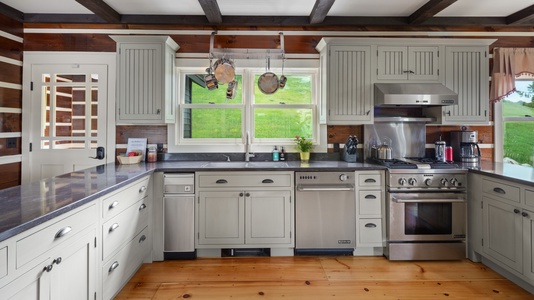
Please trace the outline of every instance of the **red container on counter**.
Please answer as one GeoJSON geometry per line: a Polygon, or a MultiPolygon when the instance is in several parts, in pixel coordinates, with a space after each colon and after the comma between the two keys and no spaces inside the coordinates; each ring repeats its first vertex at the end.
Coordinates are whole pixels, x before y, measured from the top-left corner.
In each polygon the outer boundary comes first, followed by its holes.
{"type": "Polygon", "coordinates": [[[453,148],[451,146],[447,146],[445,149],[445,160],[449,162],[452,162],[453,160],[453,148]]]}

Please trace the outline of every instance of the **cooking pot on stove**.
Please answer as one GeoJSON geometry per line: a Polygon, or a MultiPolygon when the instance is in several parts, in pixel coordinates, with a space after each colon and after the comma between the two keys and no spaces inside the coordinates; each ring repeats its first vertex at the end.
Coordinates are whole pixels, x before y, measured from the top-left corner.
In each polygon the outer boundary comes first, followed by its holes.
{"type": "Polygon", "coordinates": [[[385,143],[379,146],[378,145],[377,151],[378,159],[388,160],[392,159],[392,148],[386,144],[385,143]]]}

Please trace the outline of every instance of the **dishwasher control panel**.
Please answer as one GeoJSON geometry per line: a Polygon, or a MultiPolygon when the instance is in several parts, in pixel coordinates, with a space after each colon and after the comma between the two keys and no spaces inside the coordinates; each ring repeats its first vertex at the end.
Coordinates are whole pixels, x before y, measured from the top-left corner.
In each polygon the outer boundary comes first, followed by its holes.
{"type": "Polygon", "coordinates": [[[295,174],[296,184],[329,184],[350,183],[354,183],[354,173],[350,172],[296,172],[295,174]]]}
{"type": "Polygon", "coordinates": [[[194,194],[194,174],[168,173],[164,173],[164,194],[194,194]]]}

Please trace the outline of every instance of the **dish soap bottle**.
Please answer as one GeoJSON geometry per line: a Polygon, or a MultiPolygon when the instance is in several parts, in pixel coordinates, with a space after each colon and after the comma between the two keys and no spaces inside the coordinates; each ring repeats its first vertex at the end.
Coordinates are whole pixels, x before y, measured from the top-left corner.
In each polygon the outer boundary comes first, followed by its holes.
{"type": "Polygon", "coordinates": [[[285,151],[283,146],[281,146],[279,157],[280,162],[281,161],[285,161],[286,157],[285,159],[285,151]]]}
{"type": "Polygon", "coordinates": [[[273,161],[279,161],[279,152],[277,146],[274,146],[273,152],[272,153],[272,157],[273,161]]]}

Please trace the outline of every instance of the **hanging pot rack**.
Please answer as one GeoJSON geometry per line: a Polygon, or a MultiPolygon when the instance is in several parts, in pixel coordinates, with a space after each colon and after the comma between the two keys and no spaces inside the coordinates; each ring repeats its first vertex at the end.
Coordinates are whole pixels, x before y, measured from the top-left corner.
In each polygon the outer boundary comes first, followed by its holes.
{"type": "Polygon", "coordinates": [[[285,60],[284,41],[284,36],[282,32],[279,33],[280,37],[280,49],[256,49],[234,48],[214,48],[214,37],[217,32],[212,32],[210,38],[210,49],[209,56],[210,60],[219,58],[238,59],[264,59],[268,58],[285,60]]]}

